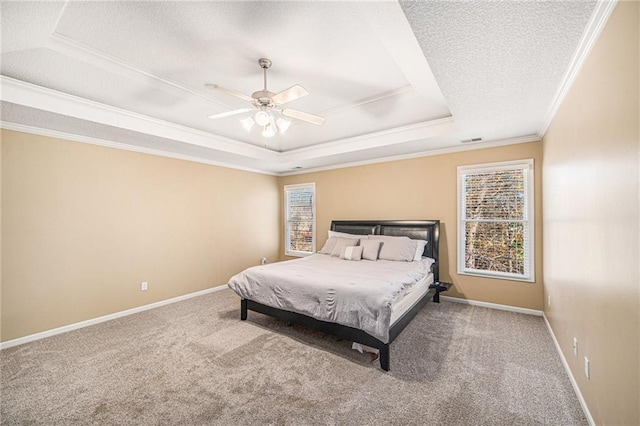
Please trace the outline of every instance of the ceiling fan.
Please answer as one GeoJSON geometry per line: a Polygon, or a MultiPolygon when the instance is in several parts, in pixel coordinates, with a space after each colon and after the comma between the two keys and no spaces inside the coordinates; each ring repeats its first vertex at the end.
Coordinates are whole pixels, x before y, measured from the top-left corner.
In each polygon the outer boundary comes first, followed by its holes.
{"type": "Polygon", "coordinates": [[[242,121],[245,128],[249,131],[254,123],[262,127],[262,135],[269,138],[278,132],[282,133],[286,131],[291,123],[286,117],[296,119],[316,125],[324,124],[325,119],[319,116],[288,108],[283,108],[282,105],[309,94],[307,90],[297,84],[277,94],[267,90],[267,71],[273,63],[268,59],[262,58],[257,61],[264,73],[264,89],[255,92],[250,96],[222,87],[216,84],[208,84],[204,86],[218,90],[226,94],[242,99],[251,103],[253,106],[212,115],[207,118],[217,119],[244,113],[257,109],[258,111],[253,118],[249,117],[242,121]]]}

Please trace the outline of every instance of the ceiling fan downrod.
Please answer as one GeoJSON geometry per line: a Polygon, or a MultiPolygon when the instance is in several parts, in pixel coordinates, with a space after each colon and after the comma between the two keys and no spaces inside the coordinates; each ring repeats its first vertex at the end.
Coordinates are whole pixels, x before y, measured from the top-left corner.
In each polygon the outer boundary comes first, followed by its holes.
{"type": "Polygon", "coordinates": [[[267,71],[270,67],[272,63],[269,59],[265,58],[259,58],[258,63],[263,70],[264,80],[264,86],[263,90],[254,92],[251,96],[258,101],[261,106],[272,106],[271,98],[276,94],[271,92],[267,89],[267,71]]]}

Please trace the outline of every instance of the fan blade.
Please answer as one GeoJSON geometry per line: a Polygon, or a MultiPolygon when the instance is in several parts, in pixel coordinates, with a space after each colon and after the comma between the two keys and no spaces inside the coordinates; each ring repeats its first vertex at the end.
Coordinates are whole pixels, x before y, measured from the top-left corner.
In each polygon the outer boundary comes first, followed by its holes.
{"type": "Polygon", "coordinates": [[[208,118],[213,119],[217,119],[235,115],[243,113],[254,110],[254,108],[241,108],[243,109],[239,109],[221,113],[208,116],[208,118]]]}
{"type": "Polygon", "coordinates": [[[300,111],[296,110],[288,109],[282,109],[282,115],[304,121],[312,124],[319,125],[323,124],[325,120],[323,117],[318,116],[300,111]]]}
{"type": "Polygon", "coordinates": [[[242,99],[246,101],[252,102],[255,100],[251,97],[243,94],[220,86],[216,84],[212,84],[208,83],[204,87],[215,89],[232,96],[242,99]]]}
{"type": "Polygon", "coordinates": [[[307,95],[310,93],[306,89],[299,85],[295,85],[275,95],[271,98],[272,102],[276,104],[281,105],[299,98],[307,95]]]}

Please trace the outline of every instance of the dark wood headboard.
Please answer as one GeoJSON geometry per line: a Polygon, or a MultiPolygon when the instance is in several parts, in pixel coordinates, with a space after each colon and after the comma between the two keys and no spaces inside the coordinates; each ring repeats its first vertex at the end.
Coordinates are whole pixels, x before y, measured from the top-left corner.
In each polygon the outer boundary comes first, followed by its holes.
{"type": "Polygon", "coordinates": [[[427,240],[423,255],[435,259],[435,263],[432,267],[435,281],[439,281],[439,220],[385,220],[381,221],[361,220],[335,220],[331,222],[331,230],[334,231],[360,235],[377,235],[406,236],[413,239],[427,240]]]}

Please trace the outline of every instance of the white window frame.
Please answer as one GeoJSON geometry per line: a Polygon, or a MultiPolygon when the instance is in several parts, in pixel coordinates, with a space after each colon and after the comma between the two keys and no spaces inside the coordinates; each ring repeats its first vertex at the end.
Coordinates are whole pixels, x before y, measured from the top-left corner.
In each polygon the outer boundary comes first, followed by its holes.
{"type": "MultiPolygon", "coordinates": [[[[458,274],[528,282],[535,282],[535,243],[534,238],[535,234],[534,199],[534,159],[521,160],[463,166],[457,167],[457,196],[458,212],[457,216],[458,222],[458,255],[457,270],[458,274]],[[525,251],[529,255],[525,259],[524,274],[516,274],[467,268],[465,264],[466,241],[465,192],[465,175],[477,173],[484,173],[503,170],[523,170],[524,174],[525,190],[525,218],[521,221],[527,224],[525,228],[528,232],[524,239],[526,244],[525,251]]],[[[469,221],[477,221],[477,219],[469,219],[469,221]]]]}
{"type": "Polygon", "coordinates": [[[315,182],[310,183],[287,185],[284,186],[284,225],[285,255],[290,256],[302,257],[314,254],[316,250],[316,199],[315,182]],[[297,189],[309,189],[310,187],[313,191],[312,213],[313,217],[312,240],[312,251],[309,252],[290,250],[289,225],[289,195],[291,191],[295,191],[297,189]]]}

